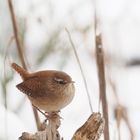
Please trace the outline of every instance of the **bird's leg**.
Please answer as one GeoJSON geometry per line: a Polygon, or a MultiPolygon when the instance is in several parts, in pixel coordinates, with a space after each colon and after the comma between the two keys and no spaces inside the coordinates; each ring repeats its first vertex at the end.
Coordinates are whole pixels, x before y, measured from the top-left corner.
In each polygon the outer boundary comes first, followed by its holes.
{"type": "Polygon", "coordinates": [[[32,104],[33,107],[35,108],[43,115],[47,118],[46,111],[45,113],[39,109],[39,108],[32,104]]]}

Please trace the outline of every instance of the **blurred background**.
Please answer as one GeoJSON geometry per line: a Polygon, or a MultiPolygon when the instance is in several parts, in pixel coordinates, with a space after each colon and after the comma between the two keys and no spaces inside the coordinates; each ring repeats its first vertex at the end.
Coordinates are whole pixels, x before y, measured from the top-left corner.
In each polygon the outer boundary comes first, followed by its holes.
{"type": "MultiPolygon", "coordinates": [[[[20,37],[22,44],[24,53],[25,61],[28,67],[29,71],[34,72],[34,71],[52,69],[61,70],[69,73],[75,82],[76,90],[74,99],[72,103],[61,111],[62,121],[62,126],[58,129],[65,140],[69,140],[77,129],[84,123],[91,113],[89,107],[88,100],[84,84],[77,61],[72,48],[65,28],[67,28],[70,32],[78,54],[87,82],[94,113],[98,111],[99,101],[99,93],[97,69],[96,65],[95,42],[95,12],[97,17],[97,32],[102,33],[102,41],[105,54],[105,63],[109,117],[110,137],[111,140],[118,140],[118,130],[114,110],[120,105],[124,107],[126,116],[121,118],[120,130],[121,140],[127,140],[131,139],[138,140],[140,139],[140,119],[140,107],[139,94],[140,88],[139,84],[140,78],[140,38],[140,4],[139,0],[97,0],[58,0],[12,0],[16,16],[20,37]]],[[[18,74],[13,71],[10,66],[10,62],[15,62],[21,65],[21,63],[15,43],[12,25],[8,4],[6,0],[0,0],[0,72],[1,70],[0,79],[0,140],[16,140],[24,131],[33,133],[37,131],[31,106],[29,100],[19,91],[15,87],[21,80],[18,74]]],[[[43,116],[39,114],[41,119],[44,120],[43,116]]]]}

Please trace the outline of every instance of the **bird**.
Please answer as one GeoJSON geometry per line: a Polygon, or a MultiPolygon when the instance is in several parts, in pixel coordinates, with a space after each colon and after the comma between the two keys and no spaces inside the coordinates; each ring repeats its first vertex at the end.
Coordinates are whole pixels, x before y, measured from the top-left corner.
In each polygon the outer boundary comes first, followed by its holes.
{"type": "Polygon", "coordinates": [[[15,86],[22,92],[27,95],[32,104],[36,107],[47,112],[55,112],[59,111],[71,103],[75,94],[75,89],[74,82],[70,76],[66,73],[61,71],[53,70],[47,70],[30,73],[26,70],[17,64],[16,63],[12,63],[11,66],[17,73],[19,73],[23,81],[15,86]]]}

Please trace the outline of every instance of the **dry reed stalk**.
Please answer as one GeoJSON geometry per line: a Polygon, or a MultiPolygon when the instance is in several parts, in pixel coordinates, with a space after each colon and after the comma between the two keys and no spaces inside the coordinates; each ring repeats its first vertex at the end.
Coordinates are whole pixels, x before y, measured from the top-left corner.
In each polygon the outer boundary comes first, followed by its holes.
{"type": "Polygon", "coordinates": [[[120,124],[122,120],[124,120],[127,126],[130,133],[131,139],[132,140],[134,140],[134,137],[133,130],[129,121],[127,111],[125,107],[121,105],[117,105],[114,111],[115,117],[117,121],[117,125],[118,131],[119,140],[121,140],[120,131],[120,124]]]}
{"type": "Polygon", "coordinates": [[[109,140],[110,139],[109,132],[109,123],[108,119],[109,121],[108,114],[108,107],[106,93],[106,88],[105,73],[104,58],[104,54],[103,50],[102,45],[101,35],[97,36],[96,37],[96,57],[97,65],[98,73],[99,83],[100,99],[102,103],[103,115],[105,119],[105,123],[104,138],[105,140],[109,140]]]}
{"type": "Polygon", "coordinates": [[[75,56],[79,66],[80,70],[82,76],[86,91],[89,105],[91,113],[93,113],[93,109],[91,101],[90,95],[87,84],[86,78],[84,72],[82,68],[82,66],[79,59],[76,49],[75,45],[73,41],[70,33],[68,29],[66,27],[65,29],[68,35],[70,43],[74,52],[75,56]]]}
{"type": "Polygon", "coordinates": [[[127,110],[120,102],[117,94],[117,90],[116,86],[114,82],[111,78],[112,77],[108,77],[109,81],[110,84],[112,89],[115,96],[116,101],[117,103],[115,108],[114,111],[115,116],[117,124],[118,134],[118,139],[121,140],[120,129],[121,122],[123,119],[126,124],[130,133],[131,139],[132,140],[134,140],[134,135],[132,127],[130,122],[128,118],[128,115],[127,110]]]}
{"type": "Polygon", "coordinates": [[[95,113],[94,114],[92,106],[90,96],[88,89],[86,80],[81,64],[77,53],[76,48],[71,37],[71,35],[67,28],[66,27],[66,31],[68,34],[69,39],[71,44],[74,51],[75,56],[79,66],[83,79],[87,93],[88,100],[89,102],[89,106],[91,110],[92,114],[91,115],[88,119],[74,134],[72,138],[72,140],[98,140],[103,132],[104,130],[105,122],[104,118],[102,118],[100,113],[99,112],[95,113]]]}
{"type": "MultiPolygon", "coordinates": [[[[13,29],[14,34],[17,48],[19,55],[23,68],[27,70],[27,69],[24,59],[22,47],[19,36],[19,34],[17,26],[16,17],[14,12],[13,3],[12,5],[12,0],[8,0],[8,4],[11,17],[11,18],[13,29]]],[[[34,114],[34,115],[36,122],[37,128],[39,131],[40,127],[40,123],[41,125],[37,110],[33,107],[32,107],[34,114]]]]}

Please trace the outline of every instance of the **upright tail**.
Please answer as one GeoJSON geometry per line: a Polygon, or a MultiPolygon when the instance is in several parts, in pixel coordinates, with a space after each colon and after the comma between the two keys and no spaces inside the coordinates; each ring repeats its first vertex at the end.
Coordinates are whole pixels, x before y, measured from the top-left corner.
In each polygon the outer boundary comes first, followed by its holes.
{"type": "Polygon", "coordinates": [[[29,74],[26,70],[15,63],[12,63],[11,65],[14,70],[19,73],[22,79],[25,80],[28,76],[29,74]]]}

